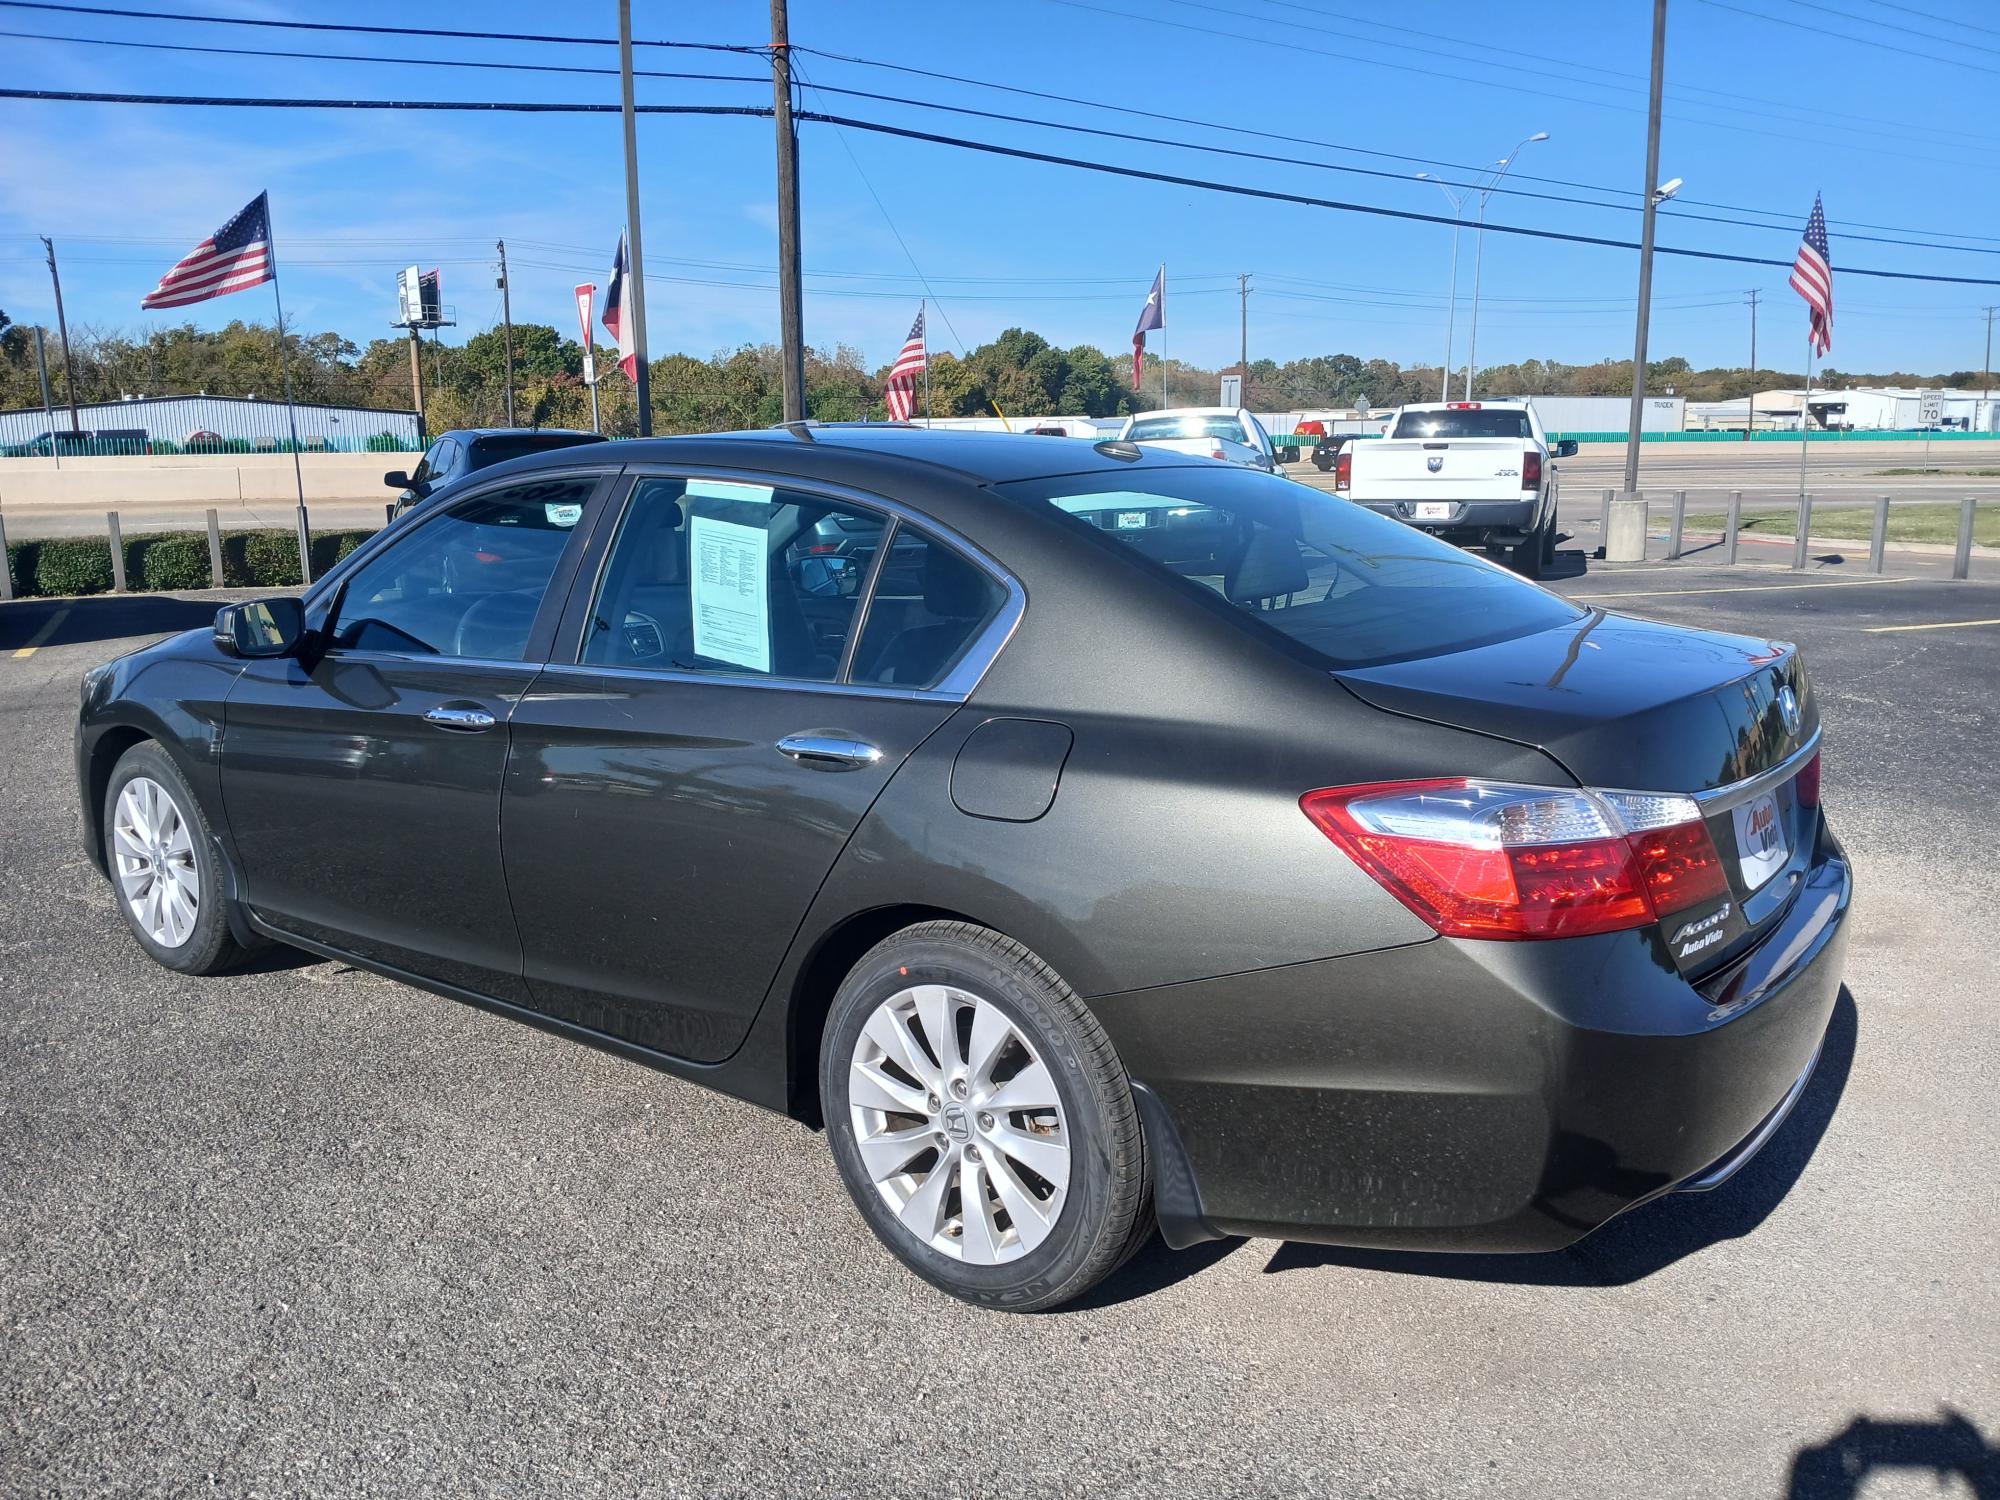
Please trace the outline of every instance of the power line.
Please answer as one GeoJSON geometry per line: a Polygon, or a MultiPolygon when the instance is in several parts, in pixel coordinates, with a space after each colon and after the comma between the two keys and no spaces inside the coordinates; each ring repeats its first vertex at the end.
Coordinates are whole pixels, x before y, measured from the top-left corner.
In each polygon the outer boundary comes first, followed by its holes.
{"type": "MultiPolygon", "coordinates": [[[[1965,47],[1995,55],[2000,55],[2000,49],[1965,40],[1959,37],[1945,37],[1914,30],[1905,22],[1899,23],[1899,31],[1914,40],[1930,40],[1956,47],[1965,47]]],[[[1880,26],[1879,22],[1867,17],[1835,9],[1819,0],[1813,0],[1811,7],[1818,13],[1856,22],[1865,26],[1880,26]]],[[[1793,3],[1803,3],[1803,0],[1793,0],[1793,3]]]]}
{"type": "MultiPolygon", "coordinates": [[[[825,113],[801,111],[794,118],[1005,157],[1276,202],[1445,226],[1458,222],[1443,215],[1272,190],[1086,160],[825,113]]],[[[507,113],[604,113],[617,111],[617,105],[513,101],[426,101],[170,96],[59,90],[0,89],[0,97],[47,101],[180,106],[507,113]]],[[[1621,249],[1638,249],[1636,242],[1533,227],[1486,223],[1486,231],[1521,237],[1621,249]]],[[[1842,275],[1942,284],[2000,286],[2000,279],[1944,275],[1842,266],[1842,275]]],[[[774,111],[764,106],[637,105],[643,113],[770,118],[774,111]]],[[[1682,247],[1658,246],[1655,253],[1702,260],[1789,268],[1793,261],[1682,247]]]]}
{"type": "MultiPolygon", "coordinates": [[[[931,69],[797,45],[793,52],[808,52],[817,57],[854,66],[877,69],[1047,101],[1350,154],[1477,174],[1484,169],[1441,159],[1382,150],[1152,110],[941,72],[931,69]]],[[[1829,218],[1827,222],[1836,227],[1871,229],[2000,244],[2000,237],[1829,218]]],[[[1523,172],[1510,173],[1510,180],[1534,182],[1621,197],[1639,198],[1634,191],[1523,172]]],[[[1679,196],[1675,206],[1688,205],[1776,218],[1766,209],[1679,196]]],[[[1793,227],[1783,223],[1774,227],[1793,227]]]]}
{"type": "Polygon", "coordinates": [[[1822,25],[1813,25],[1727,3],[1723,0],[1699,0],[1702,4],[1754,19],[1810,32],[1817,36],[1860,43],[1874,50],[1888,51],[1934,63],[1941,63],[1971,71],[2000,76],[2000,69],[1958,59],[1897,46],[1887,42],[1828,29],[1822,25]]]}
{"type": "MultiPolygon", "coordinates": [[[[543,34],[475,31],[435,28],[221,16],[58,3],[41,0],[0,0],[0,8],[48,11],[125,19],[141,19],[321,32],[430,37],[486,41],[528,42],[567,45],[617,45],[617,39],[543,34]]],[[[747,45],[635,39],[634,45],[767,56],[769,48],[747,45]]]]}
{"type": "MultiPolygon", "coordinates": [[[[1890,0],[1866,0],[1878,8],[1928,19],[1935,19],[1935,12],[1895,3],[1890,0]]],[[[1982,26],[1954,16],[1953,24],[1961,28],[1992,35],[2000,36],[2000,29],[1982,26]]]]}

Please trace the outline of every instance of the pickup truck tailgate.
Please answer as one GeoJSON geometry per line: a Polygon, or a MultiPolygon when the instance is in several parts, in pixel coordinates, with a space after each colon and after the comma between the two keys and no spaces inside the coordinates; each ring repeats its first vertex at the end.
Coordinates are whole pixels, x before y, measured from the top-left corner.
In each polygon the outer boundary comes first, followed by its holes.
{"type": "Polygon", "coordinates": [[[1523,498],[1522,469],[1526,448],[1522,439],[1398,439],[1359,442],[1351,446],[1351,498],[1359,502],[1439,500],[1518,500],[1523,498]]]}

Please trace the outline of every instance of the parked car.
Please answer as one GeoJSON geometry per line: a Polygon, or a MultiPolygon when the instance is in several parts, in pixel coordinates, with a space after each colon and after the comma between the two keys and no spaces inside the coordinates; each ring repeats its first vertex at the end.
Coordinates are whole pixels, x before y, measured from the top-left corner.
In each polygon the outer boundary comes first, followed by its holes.
{"type": "Polygon", "coordinates": [[[483,471],[366,542],[302,595],[226,605],[208,628],[124,656],[85,675],[75,754],[88,848],[139,947],[170,970],[211,975],[275,940],[521,1018],[820,1126],[862,1219],[901,1262],[951,1294],[1000,1310],[1057,1306],[1113,1270],[1157,1224],[1175,1247],[1235,1234],[1414,1250],[1542,1251],[1568,1244],[1638,1202],[1723,1181],[1770,1137],[1807,1084],[1840,985],[1852,876],[1820,806],[1819,702],[1795,647],[1586,610],[1405,526],[1306,486],[1160,449],[877,426],[638,441],[542,454],[483,471]]]}
{"type": "Polygon", "coordinates": [[[1335,467],[1338,456],[1353,440],[1354,434],[1321,434],[1314,444],[1310,459],[1320,472],[1329,472],[1335,467]]]}
{"type": "Polygon", "coordinates": [[[1559,524],[1559,484],[1553,459],[1575,455],[1577,443],[1566,440],[1551,447],[1532,404],[1524,401],[1470,401],[1406,406],[1396,412],[1385,437],[1350,446],[1335,457],[1336,490],[1356,503],[1456,542],[1484,547],[1505,555],[1516,570],[1532,579],[1553,559],[1559,524]]]}
{"type": "Polygon", "coordinates": [[[414,472],[390,471],[384,475],[384,485],[402,490],[395,502],[395,513],[398,517],[434,491],[470,473],[520,456],[608,441],[602,434],[577,430],[500,428],[455,430],[440,435],[425,452],[414,472]]]}
{"type": "Polygon", "coordinates": [[[1241,408],[1212,407],[1171,409],[1134,414],[1128,418],[1117,436],[1121,440],[1271,471],[1277,466],[1272,441],[1254,415],[1241,408]]]}

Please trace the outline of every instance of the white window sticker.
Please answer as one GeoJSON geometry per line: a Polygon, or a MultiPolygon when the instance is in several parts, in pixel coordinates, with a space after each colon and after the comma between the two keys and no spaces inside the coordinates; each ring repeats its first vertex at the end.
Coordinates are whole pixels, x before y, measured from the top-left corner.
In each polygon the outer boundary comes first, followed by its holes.
{"type": "Polygon", "coordinates": [[[768,595],[767,591],[768,535],[765,530],[697,515],[689,519],[693,648],[697,655],[769,673],[771,666],[768,595]]]}
{"type": "Polygon", "coordinates": [[[756,504],[770,504],[775,492],[772,486],[745,484],[710,480],[696,479],[688,482],[685,493],[689,499],[705,498],[756,504]]]}
{"type": "Polygon", "coordinates": [[[581,518],[583,506],[577,503],[545,503],[545,515],[550,525],[565,529],[574,527],[581,518]]]}

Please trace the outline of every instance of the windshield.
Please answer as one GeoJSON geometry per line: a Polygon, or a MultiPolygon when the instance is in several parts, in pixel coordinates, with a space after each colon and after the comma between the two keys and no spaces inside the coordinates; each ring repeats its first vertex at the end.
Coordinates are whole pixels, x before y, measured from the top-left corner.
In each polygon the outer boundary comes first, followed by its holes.
{"type": "Polygon", "coordinates": [[[1192,416],[1183,416],[1135,418],[1127,435],[1127,441],[1140,441],[1185,438],[1193,439],[1218,438],[1239,443],[1245,443],[1245,433],[1235,417],[1226,415],[1192,416]]]}
{"type": "Polygon", "coordinates": [[[1531,436],[1528,414],[1520,409],[1464,409],[1460,410],[1429,410],[1406,412],[1399,417],[1392,436],[1400,438],[1527,438],[1531,436]]]}
{"type": "Polygon", "coordinates": [[[1194,588],[1255,631],[1272,631],[1328,669],[1360,668],[1463,650],[1575,622],[1586,612],[1482,559],[1313,487],[1255,471],[1217,467],[1064,476],[996,486],[997,491],[1021,502],[1047,504],[1085,526],[1100,544],[1127,548],[1181,588],[1194,588]]]}

